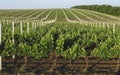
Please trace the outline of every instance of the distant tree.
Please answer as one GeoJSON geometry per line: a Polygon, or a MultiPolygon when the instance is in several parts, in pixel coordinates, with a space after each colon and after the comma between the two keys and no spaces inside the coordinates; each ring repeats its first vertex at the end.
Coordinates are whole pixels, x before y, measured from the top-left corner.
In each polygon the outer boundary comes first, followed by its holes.
{"type": "Polygon", "coordinates": [[[109,14],[117,16],[120,16],[120,7],[113,7],[110,5],[84,5],[80,6],[75,6],[71,8],[85,9],[96,11],[109,14]]]}

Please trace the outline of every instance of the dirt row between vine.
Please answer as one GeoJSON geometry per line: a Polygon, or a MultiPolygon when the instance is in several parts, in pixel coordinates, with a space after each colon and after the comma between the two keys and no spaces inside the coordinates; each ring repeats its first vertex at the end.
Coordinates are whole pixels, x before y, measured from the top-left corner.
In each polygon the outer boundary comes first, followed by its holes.
{"type": "Polygon", "coordinates": [[[3,70],[1,72],[0,70],[0,75],[15,75],[19,73],[19,75],[69,75],[67,74],[72,75],[119,75],[120,73],[120,63],[117,62],[120,61],[120,59],[113,59],[105,60],[98,58],[88,58],[88,64],[87,69],[88,70],[84,71],[86,68],[87,63],[86,62],[84,58],[81,58],[77,60],[72,61],[72,65],[70,65],[70,63],[69,59],[59,58],[57,60],[55,64],[54,59],[44,58],[40,59],[28,58],[28,60],[25,66],[24,62],[24,58],[21,57],[21,58],[12,59],[11,57],[6,57],[8,58],[4,58],[2,59],[3,63],[2,61],[2,66],[3,70]]]}

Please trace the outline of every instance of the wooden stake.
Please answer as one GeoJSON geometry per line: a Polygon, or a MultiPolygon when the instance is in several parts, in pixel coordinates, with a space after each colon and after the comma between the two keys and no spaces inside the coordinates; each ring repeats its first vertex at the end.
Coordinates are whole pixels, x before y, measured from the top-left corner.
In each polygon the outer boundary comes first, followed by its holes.
{"type": "Polygon", "coordinates": [[[27,22],[27,33],[29,33],[29,22],[27,22]]]}
{"type": "Polygon", "coordinates": [[[13,35],[12,41],[14,44],[14,20],[12,23],[12,37],[13,35]]]}
{"type": "Polygon", "coordinates": [[[107,23],[107,27],[109,30],[109,23],[107,23]]]}
{"type": "Polygon", "coordinates": [[[36,29],[36,21],[35,23],[35,31],[36,29]]]}
{"type": "MultiPolygon", "coordinates": [[[[1,27],[1,21],[0,24],[0,47],[2,43],[1,38],[1,30],[2,32],[1,27]]],[[[0,70],[2,70],[2,57],[0,55],[0,70]]]]}
{"type": "Polygon", "coordinates": [[[113,22],[113,33],[115,36],[115,24],[113,22]]]}
{"type": "Polygon", "coordinates": [[[32,22],[32,29],[34,32],[34,22],[32,22]]]}
{"type": "Polygon", "coordinates": [[[98,26],[98,22],[96,22],[94,26],[96,29],[98,26]]]}
{"type": "Polygon", "coordinates": [[[42,27],[44,25],[43,21],[42,23],[42,27]]]}
{"type": "Polygon", "coordinates": [[[20,27],[21,35],[23,33],[22,28],[22,22],[20,22],[20,27]]]}
{"type": "Polygon", "coordinates": [[[6,24],[8,25],[9,24],[8,21],[8,19],[6,24]]]}
{"type": "Polygon", "coordinates": [[[2,70],[2,57],[0,55],[0,70],[2,70]]]}
{"type": "MultiPolygon", "coordinates": [[[[12,23],[12,37],[13,35],[12,40],[13,45],[14,43],[14,20],[12,23]]],[[[13,55],[12,57],[14,60],[15,56],[15,55],[13,55]]]]}
{"type": "Polygon", "coordinates": [[[100,21],[98,25],[99,27],[100,28],[101,28],[101,24],[100,21]]]}
{"type": "Polygon", "coordinates": [[[1,42],[2,36],[1,38],[2,33],[1,32],[2,32],[1,27],[2,25],[0,21],[0,45],[2,44],[2,40],[1,42]]]}
{"type": "Polygon", "coordinates": [[[103,28],[105,28],[105,23],[103,23],[103,28]]]}

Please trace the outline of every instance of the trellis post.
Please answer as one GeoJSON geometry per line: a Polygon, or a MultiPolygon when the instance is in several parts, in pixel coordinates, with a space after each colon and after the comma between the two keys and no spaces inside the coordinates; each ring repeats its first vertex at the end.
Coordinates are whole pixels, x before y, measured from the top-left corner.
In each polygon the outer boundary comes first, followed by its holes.
{"type": "MultiPolygon", "coordinates": [[[[2,43],[1,38],[1,30],[2,32],[1,27],[1,21],[0,24],[0,47],[2,43]]],[[[2,56],[0,56],[0,70],[2,70],[2,56]]]]}

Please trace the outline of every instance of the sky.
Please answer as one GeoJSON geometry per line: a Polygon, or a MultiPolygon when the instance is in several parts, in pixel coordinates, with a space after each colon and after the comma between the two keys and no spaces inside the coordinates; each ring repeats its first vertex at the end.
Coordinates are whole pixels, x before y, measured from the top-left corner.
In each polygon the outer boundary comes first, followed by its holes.
{"type": "Polygon", "coordinates": [[[69,8],[73,6],[80,5],[85,5],[100,4],[98,5],[106,4],[114,6],[120,6],[120,0],[1,0],[0,3],[0,9],[33,9],[37,8],[35,9],[48,8],[69,8]]]}

